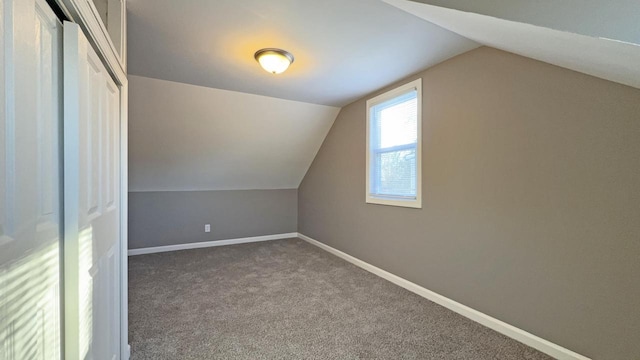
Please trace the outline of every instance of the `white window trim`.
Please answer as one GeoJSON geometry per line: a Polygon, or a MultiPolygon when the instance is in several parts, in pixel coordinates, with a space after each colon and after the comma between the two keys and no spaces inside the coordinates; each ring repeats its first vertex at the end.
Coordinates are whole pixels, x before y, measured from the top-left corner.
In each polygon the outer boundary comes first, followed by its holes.
{"type": "Polygon", "coordinates": [[[366,168],[366,203],[393,206],[415,208],[422,208],[422,80],[421,78],[370,99],[366,103],[366,168]],[[371,178],[370,174],[371,168],[370,128],[371,124],[370,111],[372,107],[403,94],[414,89],[417,91],[417,131],[416,170],[417,174],[416,193],[416,198],[404,199],[392,197],[392,198],[371,195],[371,178]]]}

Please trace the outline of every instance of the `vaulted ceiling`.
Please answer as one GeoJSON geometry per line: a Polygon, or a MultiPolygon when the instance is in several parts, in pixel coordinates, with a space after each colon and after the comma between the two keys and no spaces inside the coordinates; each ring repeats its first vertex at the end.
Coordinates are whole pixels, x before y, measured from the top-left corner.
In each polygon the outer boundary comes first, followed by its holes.
{"type": "Polygon", "coordinates": [[[526,24],[534,25],[560,31],[579,34],[597,38],[604,38],[631,43],[640,44],[640,2],[636,0],[534,0],[421,0],[413,0],[414,2],[473,13],[526,24]]]}
{"type": "Polygon", "coordinates": [[[131,183],[133,191],[152,191],[297,188],[341,107],[369,93],[452,57],[484,45],[493,47],[634,87],[640,87],[640,5],[637,0],[536,0],[322,0],[128,0],[128,68],[130,75],[130,103],[131,183]],[[266,73],[252,57],[256,50],[267,47],[279,47],[292,52],[297,57],[288,71],[276,76],[266,73]]]}
{"type": "Polygon", "coordinates": [[[135,75],[331,106],[343,106],[376,89],[479,46],[475,42],[377,0],[241,0],[128,0],[129,72],[135,75]],[[286,49],[294,54],[296,60],[287,72],[278,76],[270,75],[260,68],[252,56],[256,51],[267,46],[286,49]]]}
{"type": "Polygon", "coordinates": [[[333,107],[197,86],[130,75],[129,126],[129,186],[132,191],[179,191],[202,190],[276,189],[289,189],[298,187],[340,109],[333,107]]]}
{"type": "Polygon", "coordinates": [[[422,0],[418,1],[398,0],[382,0],[419,17],[482,44],[612,81],[635,87],[640,89],[640,24],[638,20],[640,13],[640,2],[635,2],[618,8],[628,0],[616,0],[608,2],[580,1],[567,1],[576,6],[573,13],[568,12],[564,5],[558,6],[559,14],[547,15],[557,8],[548,0],[532,2],[525,0],[509,0],[510,5],[498,6],[507,0],[483,0],[470,4],[458,0],[449,2],[448,6],[455,6],[457,9],[432,5],[427,3],[443,3],[438,0],[422,0]],[[520,19],[527,22],[507,20],[515,18],[520,19]],[[470,8],[483,14],[467,11],[470,8]],[[490,15],[499,15],[508,19],[495,17],[490,15]],[[550,27],[545,27],[533,24],[545,24],[550,27]],[[618,23],[627,23],[621,28],[618,23]],[[567,31],[557,29],[572,29],[567,31]]]}

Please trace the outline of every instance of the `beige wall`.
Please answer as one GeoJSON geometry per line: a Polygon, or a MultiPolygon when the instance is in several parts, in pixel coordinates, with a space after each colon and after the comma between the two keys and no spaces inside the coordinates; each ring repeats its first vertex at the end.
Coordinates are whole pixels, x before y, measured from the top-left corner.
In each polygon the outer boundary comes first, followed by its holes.
{"type": "Polygon", "coordinates": [[[640,289],[640,90],[609,82],[486,47],[454,58],[397,84],[423,77],[423,206],[420,210],[365,204],[365,98],[343,108],[299,188],[298,231],[441,294],[553,342],[594,359],[634,359],[640,357],[640,312],[638,308],[640,289]]]}
{"type": "Polygon", "coordinates": [[[297,227],[297,188],[339,111],[337,108],[166,81],[129,75],[130,94],[129,105],[129,245],[130,249],[295,232],[297,227]],[[212,233],[204,233],[204,224],[212,224],[212,233]]]}
{"type": "Polygon", "coordinates": [[[281,189],[279,190],[242,190],[208,191],[129,192],[129,249],[185,244],[199,242],[288,233],[296,232],[297,222],[297,189],[281,189]],[[211,224],[211,233],[205,233],[204,229],[205,224],[211,224]]]}

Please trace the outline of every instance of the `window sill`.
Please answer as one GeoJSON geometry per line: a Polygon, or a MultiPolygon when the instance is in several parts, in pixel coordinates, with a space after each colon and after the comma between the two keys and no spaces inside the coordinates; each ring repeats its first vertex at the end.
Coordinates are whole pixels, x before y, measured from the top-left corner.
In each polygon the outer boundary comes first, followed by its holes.
{"type": "Polygon", "coordinates": [[[412,208],[421,209],[422,207],[422,203],[420,198],[416,199],[399,199],[376,197],[368,195],[367,194],[366,201],[367,204],[371,204],[391,206],[412,208]]]}

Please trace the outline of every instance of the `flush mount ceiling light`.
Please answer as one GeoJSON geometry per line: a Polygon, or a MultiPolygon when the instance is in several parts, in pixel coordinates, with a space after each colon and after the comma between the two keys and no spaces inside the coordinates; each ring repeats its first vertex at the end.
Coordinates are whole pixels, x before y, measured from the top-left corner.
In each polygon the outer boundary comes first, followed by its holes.
{"type": "Polygon", "coordinates": [[[279,74],[287,70],[287,69],[294,60],[294,58],[292,54],[284,50],[275,48],[266,48],[257,51],[254,56],[255,58],[262,67],[264,69],[268,72],[274,74],[279,74]]]}

